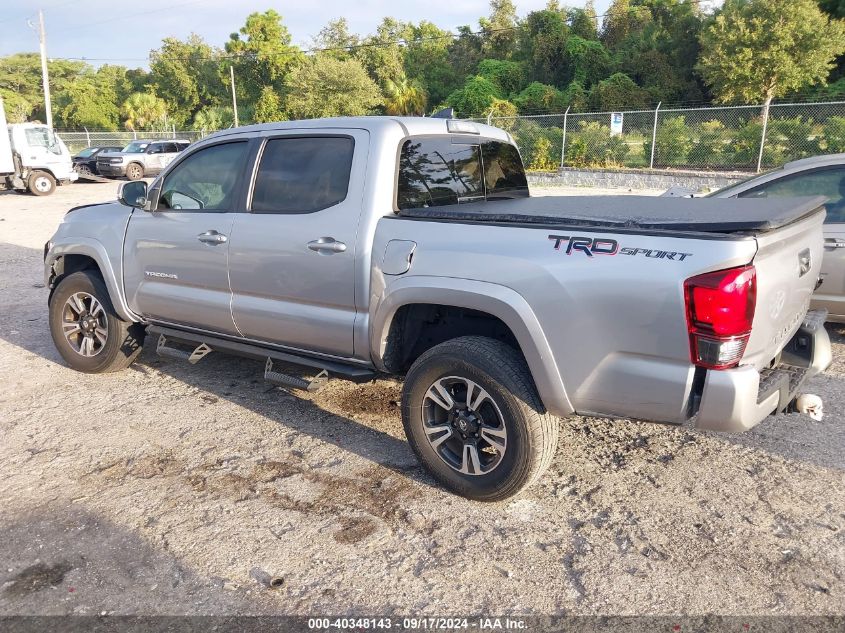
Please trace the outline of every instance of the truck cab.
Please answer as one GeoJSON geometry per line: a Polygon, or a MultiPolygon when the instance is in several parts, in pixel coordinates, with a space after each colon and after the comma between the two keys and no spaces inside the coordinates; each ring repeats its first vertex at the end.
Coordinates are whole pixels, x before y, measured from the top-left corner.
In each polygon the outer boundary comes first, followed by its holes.
{"type": "Polygon", "coordinates": [[[29,192],[40,196],[49,195],[54,191],[57,184],[63,184],[75,181],[79,176],[73,169],[71,154],[66,146],[53,129],[41,123],[24,123],[7,125],[2,102],[0,99],[0,129],[7,128],[8,135],[0,133],[0,189],[8,189],[29,192]]]}

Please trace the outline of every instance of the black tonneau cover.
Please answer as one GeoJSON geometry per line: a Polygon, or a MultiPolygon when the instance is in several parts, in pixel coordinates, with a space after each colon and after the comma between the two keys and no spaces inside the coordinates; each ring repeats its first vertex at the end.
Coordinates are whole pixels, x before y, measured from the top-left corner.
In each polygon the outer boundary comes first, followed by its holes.
{"type": "Polygon", "coordinates": [[[725,233],[748,232],[757,233],[771,231],[800,220],[816,212],[827,200],[823,196],[783,198],[745,199],[686,198],[638,196],[539,196],[532,197],[469,203],[456,205],[402,210],[398,212],[401,217],[466,221],[599,227],[608,228],[725,233]]]}

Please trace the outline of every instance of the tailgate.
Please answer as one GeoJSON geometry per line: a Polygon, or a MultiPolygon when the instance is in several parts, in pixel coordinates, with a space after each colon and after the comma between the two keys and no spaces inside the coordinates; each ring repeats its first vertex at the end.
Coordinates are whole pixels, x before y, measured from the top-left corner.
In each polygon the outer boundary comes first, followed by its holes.
{"type": "Polygon", "coordinates": [[[763,369],[780,352],[800,326],[810,304],[811,297],[819,279],[823,254],[823,221],[826,214],[820,206],[818,211],[796,222],[769,232],[755,235],[758,247],[753,263],[756,269],[757,287],[757,300],[751,335],[741,363],[763,369]]]}

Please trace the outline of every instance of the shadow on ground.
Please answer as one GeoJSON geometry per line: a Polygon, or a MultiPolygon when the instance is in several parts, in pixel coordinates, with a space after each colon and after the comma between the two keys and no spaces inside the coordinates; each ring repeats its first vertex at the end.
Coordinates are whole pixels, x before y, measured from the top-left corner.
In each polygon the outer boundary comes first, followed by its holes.
{"type": "Polygon", "coordinates": [[[144,613],[152,604],[160,614],[194,613],[198,615],[256,613],[259,608],[240,595],[224,588],[225,579],[201,578],[166,553],[166,547],[154,547],[134,532],[118,526],[105,517],[92,513],[77,505],[51,504],[17,516],[14,522],[4,522],[0,527],[0,614],[74,615],[99,615],[105,610],[119,614],[144,613]]]}

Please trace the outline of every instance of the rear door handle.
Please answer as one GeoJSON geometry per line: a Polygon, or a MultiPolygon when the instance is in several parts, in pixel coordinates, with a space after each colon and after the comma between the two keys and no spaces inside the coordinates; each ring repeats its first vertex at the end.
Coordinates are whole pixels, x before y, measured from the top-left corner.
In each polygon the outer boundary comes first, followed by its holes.
{"type": "Polygon", "coordinates": [[[210,230],[205,232],[198,235],[197,238],[201,242],[209,244],[214,245],[225,243],[228,239],[226,235],[220,233],[214,230],[210,230]]]}
{"type": "Polygon", "coordinates": [[[346,251],[347,247],[345,243],[338,241],[331,237],[322,237],[316,240],[308,242],[307,246],[311,250],[323,254],[340,253],[346,251]]]}
{"type": "Polygon", "coordinates": [[[825,248],[845,248],[845,239],[835,238],[826,238],[824,241],[825,248]]]}

